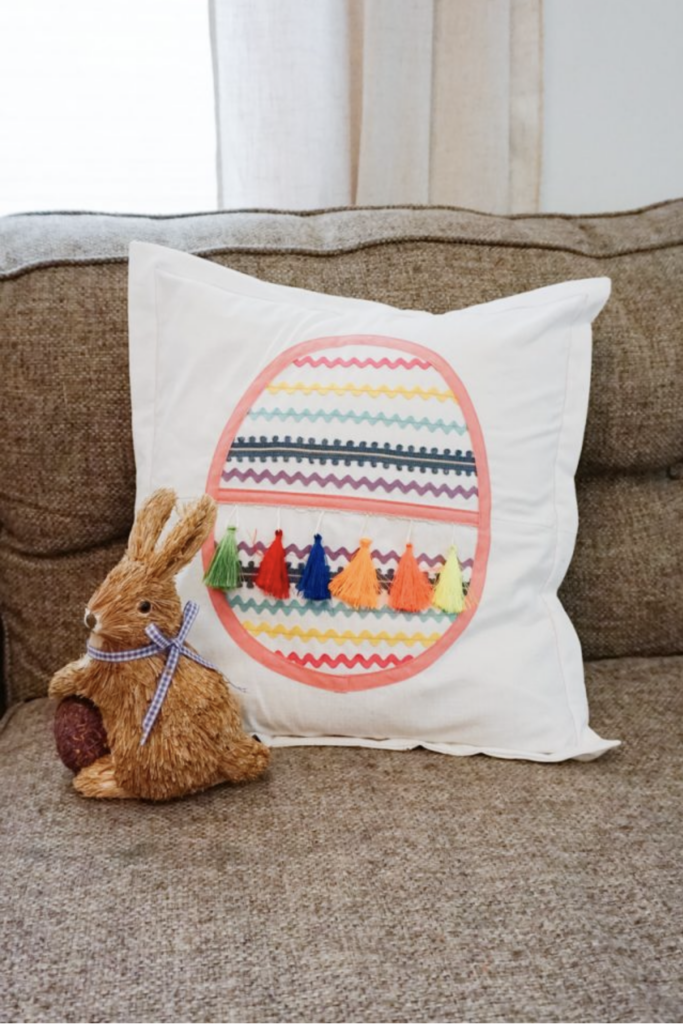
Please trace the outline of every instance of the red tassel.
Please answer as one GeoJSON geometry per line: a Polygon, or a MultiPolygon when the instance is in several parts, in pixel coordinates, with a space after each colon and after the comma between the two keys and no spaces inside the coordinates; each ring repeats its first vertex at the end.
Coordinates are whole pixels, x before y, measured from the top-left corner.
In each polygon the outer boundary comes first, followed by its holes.
{"type": "Polygon", "coordinates": [[[288,598],[290,594],[290,586],[282,539],[282,530],[278,528],[275,532],[275,538],[265,553],[255,579],[256,585],[266,593],[278,599],[288,598]]]}

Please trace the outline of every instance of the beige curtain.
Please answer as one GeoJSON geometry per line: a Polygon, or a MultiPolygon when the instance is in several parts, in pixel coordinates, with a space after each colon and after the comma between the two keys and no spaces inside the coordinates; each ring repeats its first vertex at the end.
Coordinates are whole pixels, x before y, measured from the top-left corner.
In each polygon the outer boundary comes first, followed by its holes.
{"type": "Polygon", "coordinates": [[[492,212],[527,212],[539,209],[542,73],[542,0],[210,0],[219,150],[219,202],[221,207],[312,208],[332,206],[423,203],[457,205],[492,212]]]}

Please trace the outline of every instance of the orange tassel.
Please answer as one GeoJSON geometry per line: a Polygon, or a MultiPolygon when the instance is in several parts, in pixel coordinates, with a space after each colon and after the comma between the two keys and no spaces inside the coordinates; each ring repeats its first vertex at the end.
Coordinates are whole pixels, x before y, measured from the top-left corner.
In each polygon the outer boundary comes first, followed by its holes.
{"type": "Polygon", "coordinates": [[[255,579],[255,584],[266,593],[278,599],[289,598],[290,588],[288,572],[282,540],[282,530],[278,528],[275,532],[275,538],[264,554],[262,561],[255,579]]]}
{"type": "Polygon", "coordinates": [[[350,606],[357,608],[376,608],[381,587],[372,559],[370,551],[371,540],[363,537],[360,541],[360,547],[347,566],[330,581],[329,588],[331,594],[350,606]]]}
{"type": "Polygon", "coordinates": [[[433,599],[433,588],[426,574],[420,568],[413,552],[413,543],[407,543],[405,551],[400,560],[390,589],[388,603],[392,609],[409,612],[418,612],[423,611],[430,607],[433,599]]]}

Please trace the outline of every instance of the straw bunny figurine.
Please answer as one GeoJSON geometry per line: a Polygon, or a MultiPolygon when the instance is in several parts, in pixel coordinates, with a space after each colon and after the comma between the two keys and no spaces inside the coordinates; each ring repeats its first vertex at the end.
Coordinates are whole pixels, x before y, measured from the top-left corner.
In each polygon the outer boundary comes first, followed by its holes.
{"type": "MultiPolygon", "coordinates": [[[[48,689],[51,697],[92,702],[95,717],[99,709],[106,742],[98,747],[102,755],[79,771],[72,784],[87,797],[165,800],[202,790],[225,781],[242,782],[257,778],[268,768],[269,749],[243,732],[239,705],[225,678],[184,640],[199,608],[190,601],[182,611],[174,580],[179,570],[190,562],[212,530],[216,515],[215,503],[208,495],[193,503],[159,543],[159,538],[177,500],[173,490],[163,489],[155,492],[138,512],[124,557],[93,595],[86,610],[85,625],[91,630],[87,656],[62,668],[53,678],[48,689]]],[[[57,708],[56,725],[68,702],[57,708]]],[[[57,732],[59,752],[66,764],[57,732]]]]}

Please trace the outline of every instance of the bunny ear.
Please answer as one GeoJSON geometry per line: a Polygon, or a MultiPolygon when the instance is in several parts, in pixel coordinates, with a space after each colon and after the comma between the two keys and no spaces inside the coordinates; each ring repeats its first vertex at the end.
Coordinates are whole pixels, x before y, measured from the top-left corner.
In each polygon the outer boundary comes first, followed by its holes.
{"type": "Polygon", "coordinates": [[[136,516],[129,538],[127,550],[128,557],[134,561],[149,561],[154,551],[156,543],[172,511],[176,501],[176,493],[171,489],[159,489],[153,493],[141,507],[136,516]]]}
{"type": "Polygon", "coordinates": [[[153,555],[148,561],[153,571],[160,576],[175,576],[179,570],[189,563],[208,537],[215,523],[217,510],[215,501],[208,495],[204,496],[186,508],[180,519],[169,532],[153,555]]]}

